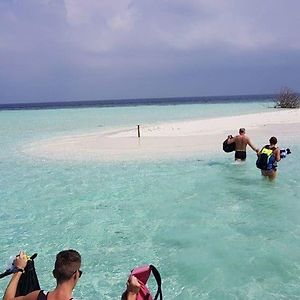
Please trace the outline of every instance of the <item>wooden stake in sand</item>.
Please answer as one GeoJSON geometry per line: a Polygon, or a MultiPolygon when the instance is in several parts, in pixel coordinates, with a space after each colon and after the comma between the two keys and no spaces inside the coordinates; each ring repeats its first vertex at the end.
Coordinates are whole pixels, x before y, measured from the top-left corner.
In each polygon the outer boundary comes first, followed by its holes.
{"type": "Polygon", "coordinates": [[[140,125],[137,125],[138,138],[140,138],[140,125]]]}

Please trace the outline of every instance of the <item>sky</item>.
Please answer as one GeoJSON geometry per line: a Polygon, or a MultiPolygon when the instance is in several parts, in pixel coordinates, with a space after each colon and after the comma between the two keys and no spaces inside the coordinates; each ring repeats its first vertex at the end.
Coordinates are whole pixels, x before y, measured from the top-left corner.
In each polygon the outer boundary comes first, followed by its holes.
{"type": "Polygon", "coordinates": [[[277,93],[282,88],[286,86],[299,92],[300,88],[300,1],[296,0],[103,0],[0,0],[0,103],[38,102],[117,99],[175,97],[205,96],[277,93]]]}

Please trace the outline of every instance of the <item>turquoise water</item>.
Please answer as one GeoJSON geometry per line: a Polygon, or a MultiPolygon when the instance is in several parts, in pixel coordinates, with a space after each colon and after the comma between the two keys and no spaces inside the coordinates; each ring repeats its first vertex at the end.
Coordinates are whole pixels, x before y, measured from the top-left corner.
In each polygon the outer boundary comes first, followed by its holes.
{"type": "MultiPolygon", "coordinates": [[[[51,274],[56,253],[64,248],[76,248],[83,256],[83,274],[74,294],[76,299],[119,299],[125,284],[129,270],[135,266],[151,263],[157,266],[163,278],[163,292],[166,299],[298,299],[300,292],[300,212],[299,157],[300,143],[294,140],[289,145],[293,153],[280,163],[278,178],[273,183],[262,179],[255,166],[255,155],[249,152],[247,163],[238,166],[232,162],[232,156],[221,152],[218,157],[204,154],[184,160],[164,160],[128,162],[87,162],[49,161],[24,156],[20,150],[26,143],[43,138],[81,132],[91,132],[121,125],[132,125],[143,122],[150,122],[240,114],[271,109],[266,103],[219,104],[115,108],[0,112],[0,195],[1,207],[0,230],[1,260],[4,267],[8,257],[22,249],[30,253],[37,252],[36,266],[41,285],[45,289],[51,289],[55,284],[51,274]]],[[[2,295],[8,279],[1,279],[0,290],[2,295]]]]}

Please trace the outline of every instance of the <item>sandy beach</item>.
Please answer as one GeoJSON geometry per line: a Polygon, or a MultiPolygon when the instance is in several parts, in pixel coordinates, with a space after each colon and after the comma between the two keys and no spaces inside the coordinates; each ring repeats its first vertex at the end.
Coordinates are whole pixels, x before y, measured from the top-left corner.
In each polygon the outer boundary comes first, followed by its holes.
{"type": "Polygon", "coordinates": [[[141,137],[137,138],[137,128],[119,128],[112,131],[98,132],[80,135],[67,136],[46,140],[37,141],[26,146],[21,150],[27,155],[48,159],[81,160],[125,160],[148,159],[183,157],[188,157],[196,153],[215,152],[221,152],[222,141],[230,134],[237,134],[238,128],[242,127],[246,128],[246,134],[249,135],[253,143],[258,147],[267,143],[270,136],[277,136],[279,142],[279,146],[288,147],[288,142],[300,137],[300,109],[282,110],[238,116],[223,117],[198,120],[189,120],[181,122],[174,122],[151,124],[140,124],[141,137]]]}

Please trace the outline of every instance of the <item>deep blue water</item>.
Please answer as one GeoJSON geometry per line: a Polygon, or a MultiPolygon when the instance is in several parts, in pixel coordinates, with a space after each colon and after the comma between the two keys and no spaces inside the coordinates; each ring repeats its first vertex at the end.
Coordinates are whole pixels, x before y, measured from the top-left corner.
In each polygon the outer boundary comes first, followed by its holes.
{"type": "Polygon", "coordinates": [[[238,102],[236,103],[247,102],[270,101],[275,99],[276,95],[238,95],[234,96],[219,96],[185,97],[161,98],[153,98],[131,99],[100,100],[72,101],[58,101],[50,102],[26,103],[0,104],[0,110],[15,110],[38,109],[54,109],[65,108],[100,107],[116,107],[129,106],[152,105],[165,105],[188,104],[198,104],[221,103],[225,103],[238,102]]]}

